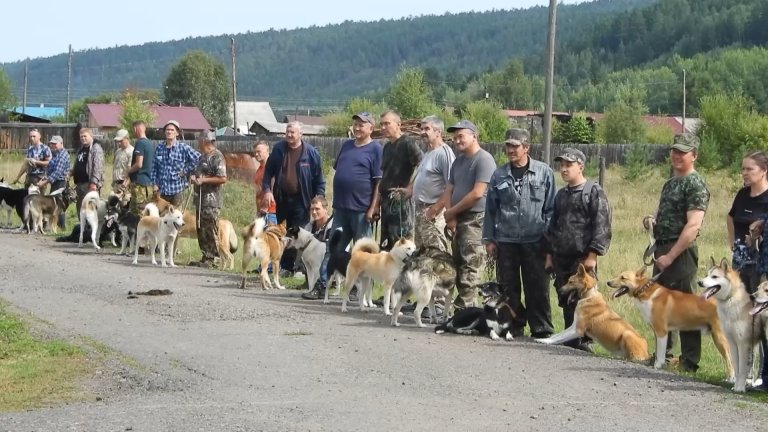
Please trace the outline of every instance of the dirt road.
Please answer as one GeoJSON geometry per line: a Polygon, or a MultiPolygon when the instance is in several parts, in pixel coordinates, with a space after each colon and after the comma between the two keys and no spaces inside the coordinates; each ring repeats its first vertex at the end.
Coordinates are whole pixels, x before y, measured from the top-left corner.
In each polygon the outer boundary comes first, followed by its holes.
{"type": "Polygon", "coordinates": [[[381,312],[340,314],[340,300],[330,305],[300,299],[298,292],[239,291],[237,276],[191,268],[159,269],[140,259],[140,266],[131,266],[129,258],[21,234],[0,233],[0,296],[20,310],[52,324],[59,334],[95,339],[121,354],[88,383],[92,396],[89,401],[35,411],[0,414],[0,431],[256,431],[298,431],[587,430],[765,430],[768,407],[720,388],[633,364],[593,356],[565,348],[544,347],[525,340],[497,342],[482,338],[436,335],[430,330],[413,328],[410,317],[403,317],[404,327],[391,328],[381,312]],[[128,290],[172,289],[171,296],[127,299],[128,290]]]}

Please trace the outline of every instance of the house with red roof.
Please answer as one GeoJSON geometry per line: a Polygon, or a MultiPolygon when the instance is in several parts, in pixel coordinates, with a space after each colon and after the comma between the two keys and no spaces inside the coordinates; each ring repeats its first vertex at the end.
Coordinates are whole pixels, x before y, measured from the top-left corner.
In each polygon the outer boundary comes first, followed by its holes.
{"type": "MultiPolygon", "coordinates": [[[[171,120],[177,120],[186,136],[192,134],[196,136],[199,132],[210,130],[211,126],[197,107],[182,106],[150,105],[150,109],[154,114],[154,123],[147,128],[160,129],[171,120]]],[[[97,129],[100,134],[111,134],[120,128],[120,117],[122,113],[122,106],[118,103],[101,104],[94,103],[86,105],[87,121],[86,126],[97,129]]]]}

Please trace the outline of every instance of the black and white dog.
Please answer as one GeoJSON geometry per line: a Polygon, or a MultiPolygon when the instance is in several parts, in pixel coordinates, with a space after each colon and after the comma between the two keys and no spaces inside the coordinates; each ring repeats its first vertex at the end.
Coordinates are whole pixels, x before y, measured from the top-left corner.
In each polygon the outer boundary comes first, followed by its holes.
{"type": "Polygon", "coordinates": [[[131,255],[135,247],[136,236],[139,217],[130,211],[129,205],[122,200],[120,196],[115,195],[111,195],[107,201],[107,212],[105,217],[104,230],[102,238],[106,235],[117,230],[121,244],[121,248],[117,255],[121,255],[124,253],[131,255]],[[126,246],[128,246],[128,250],[126,252],[126,246]]]}
{"type": "MultiPolygon", "coordinates": [[[[329,259],[326,270],[326,276],[328,283],[328,288],[330,288],[335,279],[337,288],[336,295],[338,296],[342,287],[349,263],[351,258],[351,254],[347,249],[340,252],[333,252],[339,249],[343,233],[343,228],[338,228],[331,233],[328,243],[328,249],[330,252],[329,259]]],[[[326,288],[324,304],[329,304],[329,289],[326,288]]]]}
{"type": "Polygon", "coordinates": [[[472,307],[458,310],[451,319],[435,328],[435,333],[441,334],[447,332],[465,335],[487,335],[494,340],[499,340],[503,336],[508,341],[513,340],[512,325],[516,315],[508,301],[507,297],[503,294],[501,285],[495,282],[487,282],[476,287],[483,298],[484,308],[472,307]]]}

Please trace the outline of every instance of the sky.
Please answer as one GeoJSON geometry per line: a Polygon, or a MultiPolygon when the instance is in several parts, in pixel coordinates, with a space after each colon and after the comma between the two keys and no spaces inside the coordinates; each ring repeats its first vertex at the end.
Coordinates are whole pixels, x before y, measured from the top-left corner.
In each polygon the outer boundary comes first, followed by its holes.
{"type": "MultiPolygon", "coordinates": [[[[372,1],[363,3],[344,0],[302,0],[285,3],[278,1],[257,1],[251,2],[232,0],[133,0],[129,2],[118,2],[98,0],[70,0],[66,2],[51,0],[43,0],[35,3],[36,13],[23,19],[6,19],[3,23],[3,34],[23,37],[7,39],[0,46],[0,62],[11,62],[27,58],[46,57],[66,52],[70,43],[74,51],[182,39],[186,37],[257,32],[271,29],[289,29],[338,23],[348,20],[366,21],[424,15],[530,7],[549,4],[549,0],[474,0],[470,1],[446,0],[435,1],[405,0],[372,1]]],[[[560,0],[565,4],[579,3],[584,0],[560,0]]]]}

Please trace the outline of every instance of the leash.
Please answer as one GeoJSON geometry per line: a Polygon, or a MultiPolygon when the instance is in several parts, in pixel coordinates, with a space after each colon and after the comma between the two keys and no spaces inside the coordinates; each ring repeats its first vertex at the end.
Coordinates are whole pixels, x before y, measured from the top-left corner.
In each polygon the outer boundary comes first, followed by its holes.
{"type": "Polygon", "coordinates": [[[485,275],[488,281],[496,281],[496,268],[497,260],[495,256],[490,255],[486,255],[485,262],[485,275]]]}
{"type": "Polygon", "coordinates": [[[652,266],[655,262],[655,252],[657,248],[656,240],[653,234],[653,229],[655,225],[655,218],[651,216],[645,216],[643,219],[643,225],[648,233],[649,239],[649,243],[645,250],[643,254],[643,263],[647,266],[652,266]]]}

